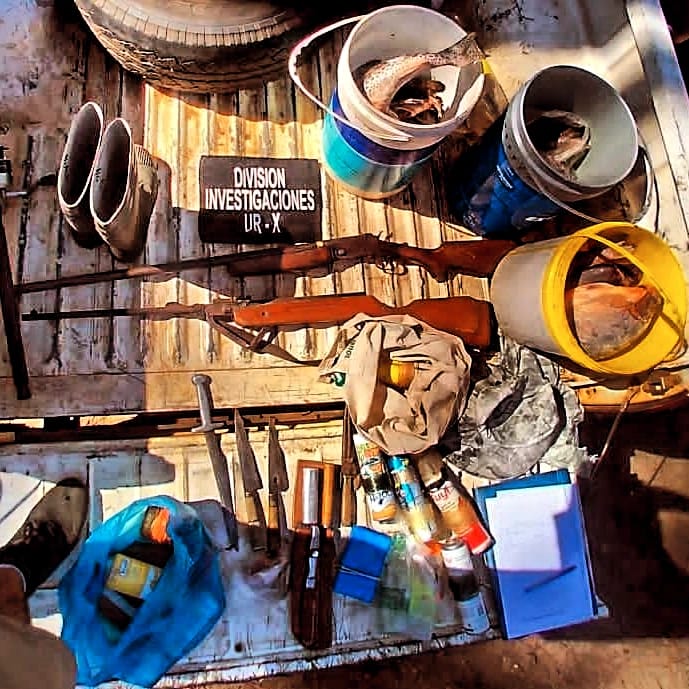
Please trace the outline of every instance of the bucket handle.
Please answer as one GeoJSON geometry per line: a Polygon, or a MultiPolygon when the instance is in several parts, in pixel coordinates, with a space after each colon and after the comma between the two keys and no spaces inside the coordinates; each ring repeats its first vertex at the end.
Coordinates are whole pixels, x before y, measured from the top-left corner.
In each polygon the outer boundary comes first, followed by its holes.
{"type": "Polygon", "coordinates": [[[586,228],[577,232],[575,236],[582,236],[611,248],[637,268],[644,274],[658,291],[664,301],[670,308],[672,312],[672,317],[668,318],[671,326],[678,336],[678,341],[676,347],[671,351],[669,357],[663,361],[670,361],[680,354],[686,348],[686,343],[683,330],[681,324],[682,319],[676,306],[673,300],[669,298],[666,291],[655,278],[650,270],[646,267],[645,263],[628,250],[616,243],[586,228]]]}
{"type": "Polygon", "coordinates": [[[324,103],[304,85],[297,72],[297,61],[303,50],[307,48],[316,39],[344,26],[357,22],[368,15],[359,15],[332,23],[308,35],[297,43],[290,52],[288,63],[288,69],[291,79],[300,91],[313,103],[339,122],[357,130],[363,135],[392,141],[407,142],[411,141],[412,137],[398,130],[391,125],[385,124],[388,134],[383,134],[369,130],[359,125],[355,125],[334,111],[324,103]]]}
{"type": "MultiPolygon", "coordinates": [[[[641,142],[639,149],[643,154],[647,172],[649,178],[644,203],[641,210],[638,215],[640,219],[648,210],[652,201],[652,197],[655,190],[656,202],[659,205],[659,200],[657,191],[658,185],[656,177],[645,142],[637,126],[637,134],[641,142]]],[[[543,184],[533,175],[529,181],[538,189],[536,190],[557,206],[564,210],[589,222],[596,224],[602,224],[606,221],[591,216],[575,208],[563,201],[547,190],[543,184]]],[[[654,230],[657,231],[658,218],[656,213],[655,225],[654,230]]]]}

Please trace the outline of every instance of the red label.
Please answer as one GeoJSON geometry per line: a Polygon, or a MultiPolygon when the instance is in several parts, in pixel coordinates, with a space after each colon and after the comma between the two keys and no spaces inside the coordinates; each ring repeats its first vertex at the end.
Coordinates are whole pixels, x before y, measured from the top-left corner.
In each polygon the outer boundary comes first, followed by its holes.
{"type": "Polygon", "coordinates": [[[445,481],[442,485],[429,491],[431,497],[438,508],[442,512],[450,512],[456,508],[460,500],[460,495],[454,485],[449,481],[445,481]]]}

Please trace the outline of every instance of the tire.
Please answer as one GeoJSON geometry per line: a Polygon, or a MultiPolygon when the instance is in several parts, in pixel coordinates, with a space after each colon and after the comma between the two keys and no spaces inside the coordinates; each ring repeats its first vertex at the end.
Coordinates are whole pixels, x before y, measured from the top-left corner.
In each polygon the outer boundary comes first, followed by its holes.
{"type": "Polygon", "coordinates": [[[125,69],[140,75],[155,85],[178,90],[201,92],[224,92],[253,87],[285,73],[289,51],[299,37],[324,17],[310,9],[302,11],[292,7],[280,6],[267,0],[196,0],[192,2],[176,0],[74,0],[84,19],[101,44],[125,69]]]}

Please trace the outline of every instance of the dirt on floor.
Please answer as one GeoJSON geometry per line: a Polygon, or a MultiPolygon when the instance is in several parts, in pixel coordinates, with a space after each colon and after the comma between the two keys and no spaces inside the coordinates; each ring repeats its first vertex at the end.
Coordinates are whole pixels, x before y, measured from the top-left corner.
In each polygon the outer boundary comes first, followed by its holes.
{"type": "MultiPolygon", "coordinates": [[[[412,689],[424,688],[455,689],[547,689],[563,687],[577,689],[685,689],[689,686],[689,458],[689,406],[670,412],[630,414],[623,418],[609,451],[594,480],[582,483],[582,496],[598,593],[610,608],[610,618],[548,634],[510,641],[494,641],[406,658],[262,680],[242,685],[270,689],[344,689],[350,687],[412,689]]],[[[614,417],[589,418],[581,437],[593,453],[601,451],[614,417]]]]}

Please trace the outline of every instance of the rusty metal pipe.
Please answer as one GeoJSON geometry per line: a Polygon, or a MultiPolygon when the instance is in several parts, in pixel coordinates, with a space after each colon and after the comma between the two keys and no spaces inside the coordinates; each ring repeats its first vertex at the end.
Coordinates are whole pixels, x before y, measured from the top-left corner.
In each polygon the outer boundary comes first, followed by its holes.
{"type": "Polygon", "coordinates": [[[2,219],[2,205],[0,201],[0,302],[10,364],[18,399],[22,400],[31,398],[29,382],[29,376],[22,335],[18,301],[18,297],[12,277],[12,270],[4,225],[2,219]]]}

